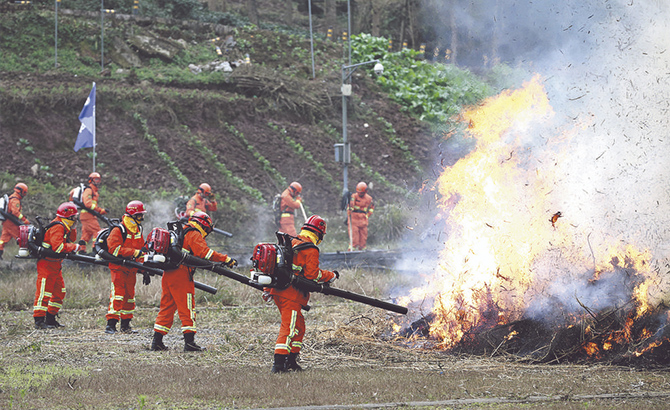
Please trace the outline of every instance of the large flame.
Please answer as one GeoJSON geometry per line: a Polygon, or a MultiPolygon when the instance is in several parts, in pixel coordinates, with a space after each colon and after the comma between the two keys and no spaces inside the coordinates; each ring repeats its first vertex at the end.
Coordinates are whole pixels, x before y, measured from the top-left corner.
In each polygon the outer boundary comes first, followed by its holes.
{"type": "MultiPolygon", "coordinates": [[[[582,128],[581,124],[567,129],[552,128],[553,111],[540,77],[536,76],[520,89],[503,93],[462,114],[467,129],[465,137],[476,139],[475,147],[452,166],[445,168],[436,184],[442,217],[447,223],[448,234],[435,271],[426,285],[412,290],[406,302],[417,304],[432,300],[430,333],[445,348],[453,347],[467,334],[530,316],[544,316],[543,319],[569,321],[575,311],[571,306],[597,308],[594,301],[620,306],[633,298],[639,316],[649,309],[648,297],[650,284],[656,279],[648,251],[621,245],[622,240],[607,246],[592,240],[582,223],[578,208],[562,197],[582,194],[556,187],[570,165],[569,149],[582,128]],[[614,282],[604,290],[594,283],[614,282]],[[617,281],[626,276],[626,283],[621,286],[617,281]],[[616,294],[609,289],[619,289],[621,294],[616,294]],[[590,291],[603,293],[594,296],[590,291]]],[[[589,345],[584,348],[591,353],[596,346],[589,345]]]]}

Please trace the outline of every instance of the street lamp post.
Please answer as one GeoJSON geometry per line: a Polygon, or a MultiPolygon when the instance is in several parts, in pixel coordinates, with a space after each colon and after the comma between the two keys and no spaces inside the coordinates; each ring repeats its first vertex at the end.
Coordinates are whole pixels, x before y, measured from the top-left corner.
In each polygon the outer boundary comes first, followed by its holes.
{"type": "Polygon", "coordinates": [[[57,59],[58,55],[57,51],[58,47],[58,4],[59,4],[61,0],[55,0],[54,6],[55,8],[55,41],[54,45],[55,57],[55,63],[54,67],[58,69],[58,64],[57,59]]]}
{"type": "Polygon", "coordinates": [[[375,63],[374,70],[377,75],[383,73],[383,65],[377,60],[372,60],[360,63],[342,66],[342,82],[341,86],[342,98],[342,144],[335,144],[335,156],[336,162],[342,162],[343,166],[343,198],[348,195],[348,165],[351,161],[351,154],[350,143],[348,142],[347,125],[347,108],[348,98],[352,92],[351,84],[348,82],[351,76],[356,69],[361,66],[375,63]]]}

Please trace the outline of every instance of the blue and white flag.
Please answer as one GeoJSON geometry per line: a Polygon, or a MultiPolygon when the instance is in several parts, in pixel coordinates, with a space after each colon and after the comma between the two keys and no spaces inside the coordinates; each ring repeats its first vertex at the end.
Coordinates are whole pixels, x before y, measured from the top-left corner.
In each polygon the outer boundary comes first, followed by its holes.
{"type": "Polygon", "coordinates": [[[81,148],[95,148],[95,115],[96,93],[96,84],[94,83],[90,93],[79,116],[81,124],[75,145],[73,150],[76,152],[81,148]]]}

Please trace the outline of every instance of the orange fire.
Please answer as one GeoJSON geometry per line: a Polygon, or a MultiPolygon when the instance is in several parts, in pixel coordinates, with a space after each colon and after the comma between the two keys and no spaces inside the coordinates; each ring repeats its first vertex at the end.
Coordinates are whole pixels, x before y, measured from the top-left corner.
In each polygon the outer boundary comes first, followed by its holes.
{"type": "MultiPolygon", "coordinates": [[[[425,309],[426,301],[432,301],[430,333],[445,348],[452,348],[467,334],[520,319],[541,299],[549,299],[573,286],[587,273],[591,280],[597,281],[614,271],[625,271],[639,279],[633,293],[640,316],[650,308],[649,295],[658,275],[651,267],[651,253],[631,246],[610,246],[593,239],[585,223],[588,217],[580,212],[579,186],[563,183],[571,159],[569,148],[582,127],[578,125],[567,128],[554,125],[555,113],[550,104],[540,76],[535,76],[520,89],[504,92],[462,113],[465,137],[475,139],[475,147],[452,166],[446,167],[436,182],[442,220],[446,220],[450,229],[444,241],[438,265],[426,284],[411,291],[404,302],[425,309]]],[[[578,298],[576,292],[560,296],[573,302],[578,298]]],[[[587,344],[584,349],[594,355],[599,346],[587,344]]],[[[607,349],[615,342],[609,340],[607,349]]]]}

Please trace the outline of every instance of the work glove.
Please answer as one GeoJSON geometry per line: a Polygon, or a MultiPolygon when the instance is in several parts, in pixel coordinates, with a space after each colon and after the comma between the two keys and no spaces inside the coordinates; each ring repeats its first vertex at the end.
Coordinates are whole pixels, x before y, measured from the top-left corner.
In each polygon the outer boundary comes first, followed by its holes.
{"type": "Polygon", "coordinates": [[[228,256],[224,264],[225,265],[230,268],[236,267],[238,264],[237,260],[228,256]]]}
{"type": "Polygon", "coordinates": [[[338,271],[334,270],[336,271],[333,271],[334,275],[335,275],[332,279],[327,282],[329,284],[333,283],[336,279],[339,279],[340,275],[338,271]]]}
{"type": "Polygon", "coordinates": [[[273,295],[268,292],[269,291],[264,291],[262,294],[262,298],[264,302],[269,302],[273,299],[273,295]]]}
{"type": "Polygon", "coordinates": [[[145,285],[149,285],[151,281],[150,275],[148,273],[144,272],[143,274],[143,278],[142,283],[145,285]]]}
{"type": "Polygon", "coordinates": [[[103,208],[99,208],[98,211],[98,213],[102,215],[106,215],[107,213],[107,211],[103,208]]]}
{"type": "Polygon", "coordinates": [[[86,242],[82,240],[81,239],[78,243],[77,247],[75,248],[75,252],[79,254],[85,254],[86,252],[86,242]]]}

